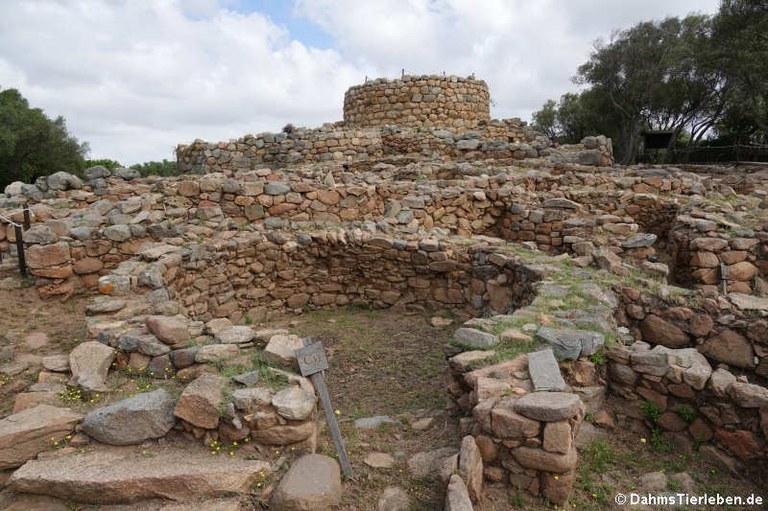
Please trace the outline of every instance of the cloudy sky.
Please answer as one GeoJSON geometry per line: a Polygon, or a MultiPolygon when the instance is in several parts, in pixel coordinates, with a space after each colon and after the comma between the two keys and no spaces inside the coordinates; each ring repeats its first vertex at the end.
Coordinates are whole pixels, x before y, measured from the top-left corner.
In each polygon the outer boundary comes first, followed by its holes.
{"type": "Polygon", "coordinates": [[[488,81],[493,101],[492,117],[529,117],[545,100],[575,89],[570,80],[599,37],[607,41],[615,29],[627,28],[640,21],[693,12],[715,13],[719,0],[29,0],[0,0],[0,88],[18,88],[33,106],[42,108],[50,117],[64,115],[71,133],[91,145],[91,158],[113,158],[126,165],[151,160],[172,159],[175,145],[199,138],[216,141],[264,131],[278,131],[287,123],[310,127],[342,119],[343,91],[369,77],[399,78],[402,69],[411,74],[473,74],[488,81]]]}

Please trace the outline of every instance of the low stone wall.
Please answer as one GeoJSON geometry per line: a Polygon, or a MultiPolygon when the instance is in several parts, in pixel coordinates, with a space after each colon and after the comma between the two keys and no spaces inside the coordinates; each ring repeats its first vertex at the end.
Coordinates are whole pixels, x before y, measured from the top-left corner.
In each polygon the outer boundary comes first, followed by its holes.
{"type": "MultiPolygon", "coordinates": [[[[169,238],[215,237],[215,232],[257,229],[305,229],[362,221],[367,231],[415,233],[434,229],[465,236],[484,234],[519,242],[553,253],[567,252],[588,258],[599,246],[621,247],[621,254],[640,263],[660,256],[654,245],[672,252],[672,275],[678,282],[697,284],[687,277],[694,274],[711,282],[721,261],[730,264],[731,291],[764,294],[768,236],[762,231],[746,230],[738,238],[717,222],[680,215],[679,199],[646,192],[670,188],[683,194],[706,191],[699,182],[685,176],[660,178],[628,173],[619,177],[577,166],[550,172],[524,173],[512,168],[491,176],[473,176],[442,181],[425,189],[418,179],[394,183],[382,180],[360,179],[344,172],[334,173],[299,175],[264,169],[239,173],[232,177],[220,174],[161,180],[94,176],[76,189],[35,188],[30,193],[33,228],[27,236],[31,273],[37,277],[42,296],[64,295],[95,286],[98,278],[135,253],[144,243],[169,238]],[[725,245],[722,256],[711,250],[699,250],[694,258],[689,248],[699,243],[725,245]],[[621,191],[624,185],[645,190],[641,192],[621,191]],[[657,238],[645,236],[657,232],[657,238]]],[[[384,165],[383,177],[408,171],[384,165]]],[[[12,229],[1,242],[14,242],[12,229]]],[[[652,266],[665,276],[668,271],[654,262],[652,266]]],[[[431,174],[441,174],[438,167],[431,174]]]]}
{"type": "MultiPolygon", "coordinates": [[[[706,358],[695,348],[670,349],[662,345],[651,346],[644,342],[637,342],[629,346],[612,346],[605,351],[609,361],[609,378],[611,390],[622,398],[619,409],[635,432],[660,444],[666,442],[678,449],[690,451],[697,445],[703,458],[719,465],[726,464],[736,473],[744,471],[747,465],[759,459],[763,464],[768,457],[765,447],[768,433],[768,389],[762,386],[748,383],[745,378],[736,376],[722,366],[714,370],[706,358]],[[725,457],[714,446],[721,448],[736,459],[725,457]]],[[[735,333],[719,334],[723,340],[735,333]]]]}
{"type": "Polygon", "coordinates": [[[484,81],[468,77],[425,75],[423,76],[405,76],[398,80],[377,79],[352,87],[346,92],[344,100],[344,123],[349,126],[371,126],[394,125],[409,127],[458,127],[471,128],[490,120],[490,96],[487,85],[484,81]]]}
{"type": "MultiPolygon", "coordinates": [[[[756,291],[760,294],[765,294],[768,290],[765,280],[768,276],[768,237],[764,233],[759,237],[743,237],[736,233],[718,231],[711,221],[683,216],[679,216],[669,236],[675,278],[679,283],[699,288],[710,294],[717,294],[724,284],[727,292],[744,293],[751,294],[756,291]]],[[[741,235],[750,234],[745,230],[741,235]]]]}
{"type": "Polygon", "coordinates": [[[180,145],[177,149],[177,164],[180,172],[197,174],[219,172],[232,173],[256,169],[265,165],[289,165],[324,162],[347,164],[352,168],[355,162],[373,162],[386,158],[408,157],[420,159],[438,157],[456,160],[511,160],[542,159],[555,163],[567,163],[597,166],[607,166],[613,163],[612,147],[609,139],[602,137],[587,137],[580,145],[553,147],[546,138],[530,130],[518,118],[492,122],[472,130],[422,129],[396,126],[376,128],[350,128],[337,123],[317,129],[292,129],[287,133],[263,133],[225,142],[214,143],[197,140],[188,145],[180,145]]]}
{"type": "MultiPolygon", "coordinates": [[[[659,360],[665,360],[667,349],[678,350],[682,348],[690,359],[691,350],[698,351],[719,367],[764,384],[768,376],[768,321],[763,316],[768,309],[768,299],[734,292],[718,298],[696,298],[700,305],[695,307],[683,300],[686,305],[677,305],[674,298],[662,299],[652,293],[623,285],[618,293],[621,303],[618,318],[620,323],[629,328],[633,337],[658,348],[659,360]]],[[[679,391],[692,400],[693,398],[688,389],[679,391]]],[[[666,376],[662,374],[652,374],[653,378],[666,376]]],[[[632,385],[627,378],[623,385],[632,385]]],[[[703,390],[702,383],[696,391],[703,390]]]]}

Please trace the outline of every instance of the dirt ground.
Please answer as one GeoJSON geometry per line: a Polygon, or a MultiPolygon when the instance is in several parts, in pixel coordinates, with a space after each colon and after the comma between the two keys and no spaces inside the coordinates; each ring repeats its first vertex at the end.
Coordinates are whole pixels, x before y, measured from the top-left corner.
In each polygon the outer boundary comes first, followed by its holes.
{"type": "MultiPolygon", "coordinates": [[[[455,326],[433,328],[428,315],[349,308],[276,318],[267,327],[287,326],[295,333],[323,341],[330,363],[326,378],[354,473],[345,483],[341,510],[374,511],[379,496],[386,486],[399,485],[411,496],[414,511],[442,510],[445,489],[443,483],[433,478],[415,478],[409,472],[406,461],[414,454],[446,446],[458,448],[461,438],[458,427],[459,417],[448,404],[446,389],[448,374],[442,347],[450,338],[455,326]],[[374,430],[360,430],[353,424],[357,418],[388,415],[401,423],[374,430]],[[374,452],[387,453],[395,459],[392,468],[373,468],[365,463],[365,457],[374,452]],[[431,425],[423,430],[413,428],[415,421],[432,417],[431,425]]],[[[738,478],[702,463],[697,453],[660,452],[636,435],[617,429],[606,439],[581,449],[578,472],[573,495],[565,509],[593,510],[620,509],[612,503],[616,492],[633,490],[640,475],[656,471],[668,473],[688,472],[696,483],[696,492],[768,496],[766,485],[738,478]]],[[[40,358],[48,354],[66,353],[85,337],[84,309],[87,299],[75,297],[64,303],[55,300],[41,302],[32,288],[0,292],[0,365],[20,362],[30,367],[20,374],[0,377],[0,414],[4,417],[10,413],[14,395],[35,381],[40,358]],[[47,334],[47,342],[29,341],[29,335],[38,332],[47,334]]],[[[499,487],[489,486],[483,503],[476,506],[477,511],[498,511],[520,509],[540,510],[555,509],[551,505],[499,487]]],[[[253,494],[242,501],[248,509],[263,509],[264,491],[273,481],[266,481],[264,485],[253,488],[253,494]]],[[[318,445],[318,452],[337,457],[336,450],[326,427],[318,445]]],[[[70,509],[99,509],[95,506],[73,505],[70,509]]],[[[705,509],[743,509],[734,507],[710,507],[705,509]]]]}

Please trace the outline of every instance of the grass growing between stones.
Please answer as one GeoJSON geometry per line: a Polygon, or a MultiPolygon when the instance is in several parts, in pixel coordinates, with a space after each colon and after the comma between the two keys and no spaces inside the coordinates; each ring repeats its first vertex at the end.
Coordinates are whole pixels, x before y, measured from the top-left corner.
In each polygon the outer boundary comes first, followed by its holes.
{"type": "MultiPolygon", "coordinates": [[[[614,500],[617,493],[629,494],[633,492],[643,495],[681,492],[691,495],[739,495],[744,497],[753,494],[767,497],[768,491],[764,481],[752,481],[734,476],[703,461],[698,452],[659,452],[645,439],[633,433],[618,429],[605,439],[594,440],[579,448],[579,460],[571,498],[563,506],[555,506],[540,499],[534,499],[519,491],[492,485],[486,487],[486,501],[474,507],[476,511],[505,511],[509,510],[548,511],[557,510],[602,511],[641,508],[634,506],[617,506],[614,500]],[[640,476],[659,471],[668,477],[667,490],[647,490],[641,486],[640,476]],[[687,472],[694,484],[693,488],[686,488],[670,476],[687,472]]],[[[671,506],[644,508],[642,509],[668,509],[674,511],[712,510],[723,511],[742,511],[746,509],[763,509],[758,506],[671,506]]]]}

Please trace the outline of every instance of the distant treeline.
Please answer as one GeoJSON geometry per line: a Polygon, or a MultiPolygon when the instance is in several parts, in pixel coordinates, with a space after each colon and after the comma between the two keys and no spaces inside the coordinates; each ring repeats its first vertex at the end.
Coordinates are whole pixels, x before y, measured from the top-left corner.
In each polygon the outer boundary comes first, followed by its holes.
{"type": "MultiPolygon", "coordinates": [[[[38,177],[62,171],[82,176],[83,169],[96,165],[103,165],[111,169],[123,166],[119,162],[107,159],[99,160],[86,160],[89,149],[88,144],[80,141],[68,132],[64,118],[60,116],[51,120],[40,108],[31,108],[28,102],[17,89],[13,89],[0,90],[0,192],[10,183],[14,181],[32,182],[38,177]]],[[[165,176],[177,174],[176,162],[164,159],[160,162],[154,161],[133,165],[144,176],[152,174],[165,176]]]]}

